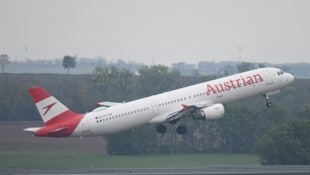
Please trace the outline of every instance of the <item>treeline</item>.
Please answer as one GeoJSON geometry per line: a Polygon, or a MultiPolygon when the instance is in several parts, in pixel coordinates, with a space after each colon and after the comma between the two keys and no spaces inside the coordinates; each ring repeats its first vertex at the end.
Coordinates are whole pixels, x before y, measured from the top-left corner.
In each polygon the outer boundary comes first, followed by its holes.
{"type": "MultiPolygon", "coordinates": [[[[179,124],[183,124],[187,126],[188,130],[187,134],[183,136],[179,136],[175,132],[176,125],[169,125],[167,133],[163,135],[155,132],[155,125],[147,125],[107,137],[108,143],[108,152],[111,154],[146,154],[167,153],[172,154],[182,152],[182,153],[213,152],[236,152],[240,153],[259,152],[265,145],[268,139],[260,140],[263,136],[276,126],[280,125],[288,121],[303,120],[308,121],[310,116],[310,80],[297,80],[292,85],[286,88],[280,93],[271,97],[274,105],[272,108],[266,108],[264,99],[259,97],[231,104],[225,105],[225,117],[214,121],[194,121],[190,118],[179,121],[179,124]],[[257,142],[261,143],[257,146],[257,142]]],[[[0,121],[7,121],[36,120],[41,120],[37,112],[30,96],[27,91],[29,87],[37,85],[42,86],[48,90],[61,101],[76,112],[87,112],[93,110],[97,101],[128,101],[182,87],[216,78],[211,76],[206,76],[198,74],[185,76],[164,66],[142,66],[136,74],[126,69],[118,69],[112,65],[107,67],[96,67],[91,75],[27,74],[0,74],[0,121]]],[[[238,65],[237,69],[241,71],[245,70],[249,66],[245,65],[238,65]]],[[[309,121],[305,128],[309,127],[309,121]]],[[[276,145],[280,147],[284,145],[276,145]]]]}
{"type": "MultiPolygon", "coordinates": [[[[6,60],[2,61],[5,68],[4,72],[11,73],[41,73],[66,74],[63,63],[63,58],[47,60],[49,59],[37,59],[15,60],[9,59],[8,62],[6,60]]],[[[189,75],[202,74],[206,75],[215,74],[221,74],[227,72],[238,72],[237,66],[244,62],[234,61],[217,62],[211,61],[200,61],[196,64],[193,64],[185,62],[177,62],[172,64],[170,68],[178,71],[182,74],[189,75]]],[[[75,60],[75,66],[71,67],[70,74],[91,74],[94,68],[99,65],[104,67],[107,66],[114,66],[121,69],[129,69],[133,72],[138,72],[139,70],[145,64],[128,59],[122,59],[114,60],[107,58],[102,57],[92,58],[83,58],[74,56],[75,60]]],[[[257,67],[261,64],[271,67],[281,67],[283,71],[288,71],[293,74],[297,77],[302,78],[310,78],[310,64],[308,63],[272,64],[268,63],[250,63],[257,67]]]]}

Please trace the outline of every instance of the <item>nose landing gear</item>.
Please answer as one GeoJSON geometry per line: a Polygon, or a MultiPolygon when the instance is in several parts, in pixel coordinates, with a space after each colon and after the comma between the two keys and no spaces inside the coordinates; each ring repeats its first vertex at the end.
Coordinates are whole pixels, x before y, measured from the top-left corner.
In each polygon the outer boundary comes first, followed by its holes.
{"type": "Polygon", "coordinates": [[[266,102],[266,107],[272,107],[273,105],[271,101],[269,96],[267,94],[263,94],[264,97],[266,102]]]}

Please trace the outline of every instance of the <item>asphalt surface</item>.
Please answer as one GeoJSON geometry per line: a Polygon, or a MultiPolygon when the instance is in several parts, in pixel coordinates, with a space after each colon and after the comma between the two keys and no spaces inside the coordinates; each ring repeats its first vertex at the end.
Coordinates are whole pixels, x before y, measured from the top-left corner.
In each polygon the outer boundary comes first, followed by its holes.
{"type": "Polygon", "coordinates": [[[260,175],[264,174],[275,175],[310,175],[310,165],[291,165],[289,166],[213,166],[202,168],[184,168],[178,169],[174,168],[170,168],[138,169],[78,169],[68,169],[64,170],[56,169],[0,169],[0,175],[61,175],[69,175],[77,174],[82,175],[86,174],[119,175],[161,175],[165,174],[172,175],[230,175],[260,175]]]}
{"type": "Polygon", "coordinates": [[[31,151],[29,152],[36,151],[51,151],[49,152],[57,151],[81,153],[86,154],[90,153],[90,154],[94,153],[98,154],[99,153],[103,154],[106,153],[106,149],[107,143],[104,137],[85,137],[81,139],[76,137],[62,138],[51,138],[37,137],[33,137],[31,132],[26,132],[22,130],[29,127],[39,127],[43,125],[42,122],[0,122],[0,152],[11,151],[21,151],[26,152],[31,151]]]}

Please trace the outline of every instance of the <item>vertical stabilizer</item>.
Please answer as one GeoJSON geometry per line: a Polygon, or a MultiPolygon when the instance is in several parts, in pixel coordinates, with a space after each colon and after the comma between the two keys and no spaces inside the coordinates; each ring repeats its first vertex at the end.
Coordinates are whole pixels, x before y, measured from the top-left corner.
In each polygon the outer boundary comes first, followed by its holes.
{"type": "Polygon", "coordinates": [[[48,92],[44,89],[40,87],[33,87],[29,89],[29,91],[38,110],[45,124],[50,124],[53,119],[58,118],[64,120],[66,116],[75,115],[71,110],[64,105],[48,92]]]}

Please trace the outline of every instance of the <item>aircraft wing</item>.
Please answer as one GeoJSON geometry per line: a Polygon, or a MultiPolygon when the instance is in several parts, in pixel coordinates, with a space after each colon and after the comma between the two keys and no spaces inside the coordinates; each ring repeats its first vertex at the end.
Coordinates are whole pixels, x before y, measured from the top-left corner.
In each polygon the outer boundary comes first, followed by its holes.
{"type": "MultiPolygon", "coordinates": [[[[68,129],[70,127],[60,127],[62,128],[57,128],[51,131],[49,131],[50,134],[54,134],[62,132],[68,129]]],[[[27,128],[23,130],[25,131],[34,132],[39,131],[37,130],[44,128],[42,127],[33,127],[31,128],[27,128]]]]}
{"type": "Polygon", "coordinates": [[[109,107],[121,104],[123,103],[118,102],[114,102],[106,101],[104,102],[98,102],[97,105],[100,106],[105,107],[109,107]]]}
{"type": "Polygon", "coordinates": [[[94,109],[93,112],[97,112],[103,110],[104,110],[112,106],[115,106],[123,103],[118,102],[114,102],[106,101],[104,102],[97,102],[96,106],[98,107],[94,109]]]}
{"type": "Polygon", "coordinates": [[[180,119],[187,116],[191,115],[201,108],[204,108],[213,105],[213,103],[209,101],[204,101],[193,104],[188,104],[190,105],[184,104],[182,104],[179,109],[162,114],[156,117],[149,121],[149,123],[160,123],[167,122],[174,123],[178,121],[180,119]]]}

